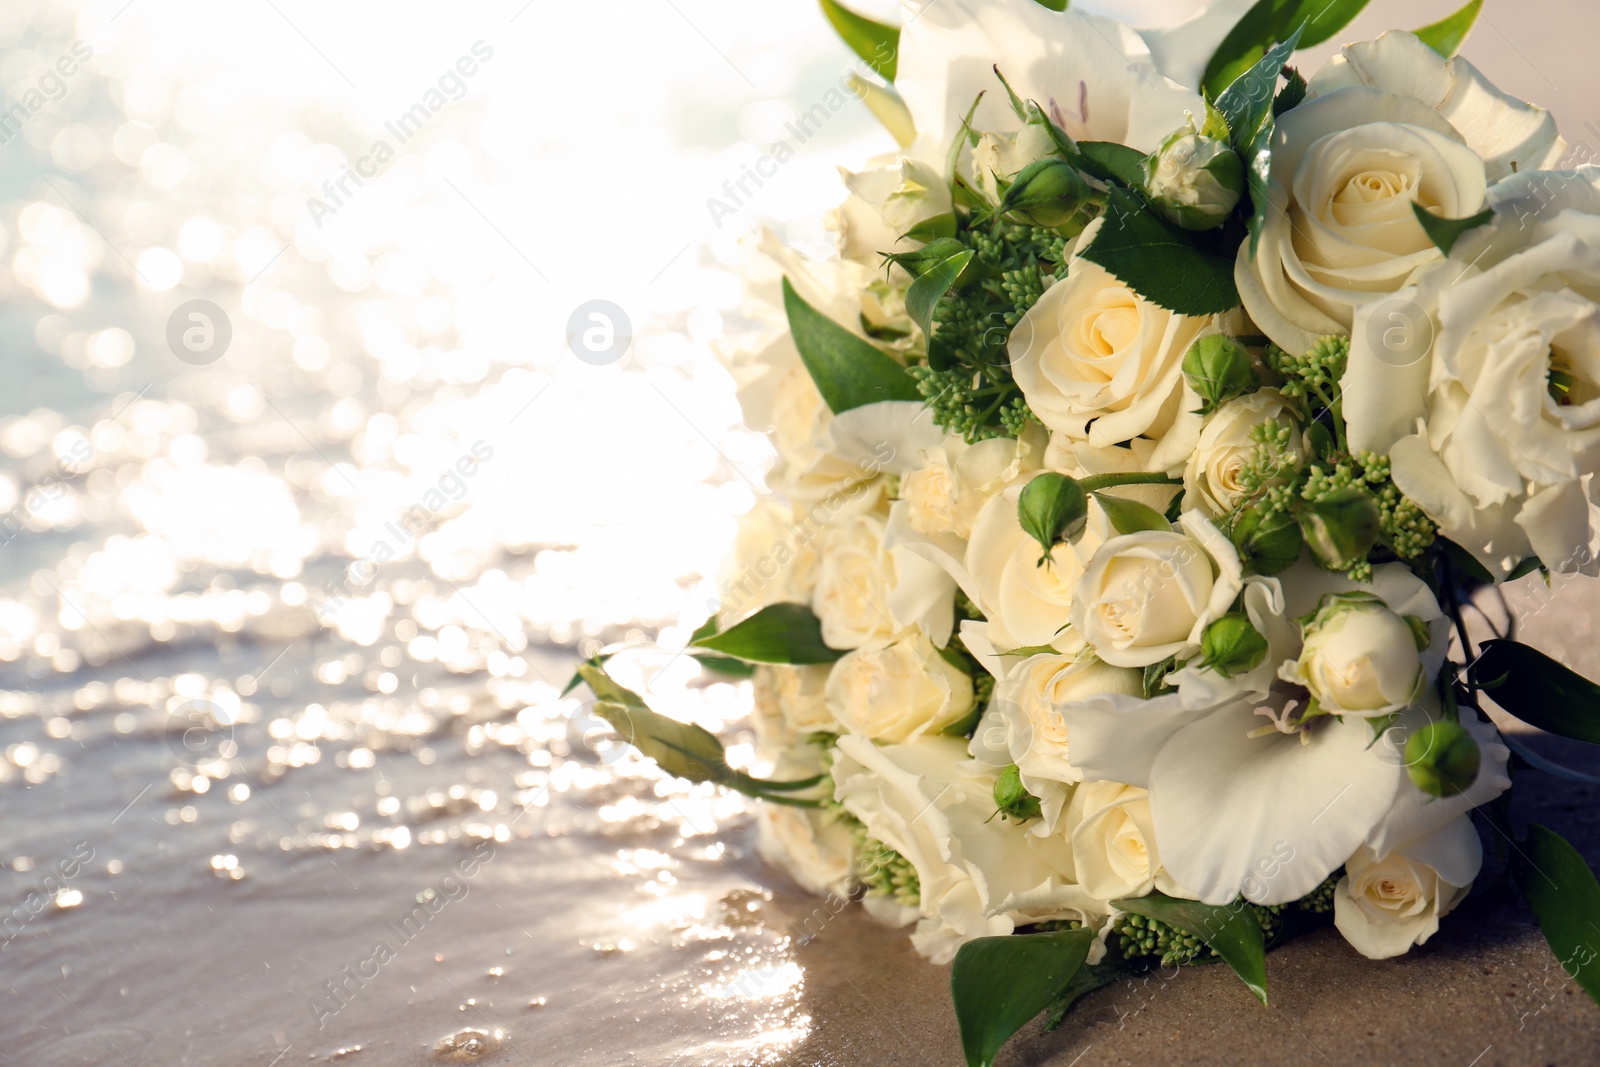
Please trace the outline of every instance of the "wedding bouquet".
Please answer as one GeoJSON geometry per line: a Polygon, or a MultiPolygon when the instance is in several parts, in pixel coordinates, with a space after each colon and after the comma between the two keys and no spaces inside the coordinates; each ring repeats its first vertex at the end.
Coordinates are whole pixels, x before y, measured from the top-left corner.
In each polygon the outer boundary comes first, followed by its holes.
{"type": "Polygon", "coordinates": [[[1291,65],[1295,50],[1335,35],[1365,0],[1222,2],[1183,25],[1152,32],[1044,0],[907,0],[902,27],[882,25],[827,0],[822,8],[865,65],[851,83],[901,148],[846,180],[833,258],[807,258],[765,238],[748,294],[758,330],[725,355],[750,426],[768,431],[778,458],[766,498],[744,519],[713,616],[688,649],[710,670],[752,677],[758,761],[736,770],[710,732],[656,715],[594,660],[580,668],[601,716],[668,772],[760,797],[761,850],[811,891],[855,899],[951,973],[967,1061],[987,1065],[1008,1036],[1044,1010],[1055,1023],[1082,992],[1153,967],[1221,958],[1265,1001],[1264,951],[1309,926],[1328,921],[1364,956],[1392,958],[1431,938],[1481,873],[1483,821],[1567,973],[1600,996],[1600,969],[1584,932],[1600,919],[1600,887],[1577,852],[1548,828],[1513,828],[1507,798],[1514,765],[1567,773],[1494,729],[1483,701],[1548,731],[1600,743],[1600,688],[1507,635],[1476,646],[1462,621],[1475,590],[1525,575],[1597,571],[1591,480],[1600,456],[1600,166],[1554,171],[1566,149],[1549,114],[1499,90],[1457,52],[1481,0],[1434,25],[1347,46],[1309,77],[1291,65]]]}

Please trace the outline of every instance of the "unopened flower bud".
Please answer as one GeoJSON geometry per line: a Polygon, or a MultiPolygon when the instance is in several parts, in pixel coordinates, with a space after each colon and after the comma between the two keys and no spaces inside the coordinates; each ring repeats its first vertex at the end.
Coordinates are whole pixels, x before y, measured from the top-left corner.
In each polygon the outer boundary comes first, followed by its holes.
{"type": "Polygon", "coordinates": [[[1231,539],[1243,558],[1257,574],[1274,575],[1294,564],[1300,557],[1302,546],[1302,535],[1299,525],[1293,516],[1284,511],[1277,511],[1266,517],[1259,507],[1250,507],[1243,511],[1233,526],[1231,539]]]}
{"type": "Polygon", "coordinates": [[[1008,189],[1001,203],[1001,212],[1019,216],[1032,224],[1044,227],[1059,227],[1072,220],[1096,195],[1074,167],[1058,158],[1046,158],[1031,163],[1022,170],[1008,189]]]}
{"type": "Polygon", "coordinates": [[[1481,763],[1481,753],[1475,741],[1464,727],[1452,721],[1437,721],[1429,724],[1410,738],[1405,747],[1405,756],[1409,777],[1418,788],[1431,796],[1444,797],[1459,795],[1471,787],[1478,775],[1481,763]]]}
{"type": "Polygon", "coordinates": [[[1069,476],[1055,472],[1045,472],[1034,477],[1023,489],[1018,499],[1018,518],[1023,531],[1036,540],[1044,552],[1039,564],[1044,564],[1056,544],[1076,536],[1084,527],[1087,517],[1087,497],[1079,482],[1069,476]]]}
{"type": "Polygon", "coordinates": [[[1375,498],[1363,490],[1352,487],[1331,492],[1317,501],[1306,504],[1300,511],[1299,520],[1307,544],[1320,563],[1329,570],[1344,571],[1364,560],[1377,541],[1380,529],[1380,516],[1375,498]]]}
{"type": "Polygon", "coordinates": [[[1146,192],[1154,205],[1169,221],[1187,230],[1207,230],[1221,225],[1237,206],[1245,188],[1245,173],[1241,159],[1226,142],[1185,127],[1173,133],[1144,163],[1146,192]]]}
{"type": "Polygon", "coordinates": [[[1267,640],[1252,624],[1247,616],[1241,613],[1230,613],[1219,618],[1205,629],[1201,646],[1202,665],[1215,670],[1225,679],[1251,671],[1263,662],[1269,650],[1267,640]]]}
{"type": "Polygon", "coordinates": [[[1426,684],[1416,633],[1408,620],[1391,610],[1381,598],[1364,591],[1324,594],[1315,612],[1300,622],[1305,644],[1297,663],[1284,666],[1284,679],[1304,684],[1323,712],[1371,717],[1393,714],[1412,703],[1426,684]]]}
{"type": "Polygon", "coordinates": [[[1017,821],[1024,821],[1039,817],[1042,811],[1039,799],[1027,791],[1021,781],[1018,767],[1013,763],[1005,768],[996,781],[993,794],[999,812],[1003,817],[1017,821]]]}
{"type": "Polygon", "coordinates": [[[1256,390],[1260,387],[1260,377],[1246,349],[1232,338],[1218,333],[1198,339],[1189,349],[1181,367],[1190,386],[1204,402],[1200,414],[1209,414],[1228,401],[1256,390]]]}

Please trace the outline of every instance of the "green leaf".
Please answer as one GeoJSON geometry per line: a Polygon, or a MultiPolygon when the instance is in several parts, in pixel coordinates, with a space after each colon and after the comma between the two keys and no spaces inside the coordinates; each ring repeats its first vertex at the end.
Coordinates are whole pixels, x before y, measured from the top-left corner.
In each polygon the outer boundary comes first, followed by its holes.
{"type": "Polygon", "coordinates": [[[1092,928],[1049,933],[978,938],[961,946],[954,960],[951,974],[952,996],[968,1067],[990,1067],[1003,1044],[1063,993],[1082,966],[1096,935],[1092,928]]]}
{"type": "Polygon", "coordinates": [[[1367,0],[1261,0],[1244,15],[1223,40],[1207,65],[1202,84],[1205,95],[1214,98],[1263,57],[1274,43],[1287,40],[1296,30],[1302,31],[1301,44],[1308,47],[1326,40],[1345,26],[1366,6],[1367,0]]]}
{"type": "Polygon", "coordinates": [[[1492,220],[1496,214],[1492,208],[1463,219],[1447,219],[1430,212],[1414,201],[1412,205],[1415,216],[1430,239],[1447,256],[1459,237],[1467,231],[1478,227],[1492,220]]]}
{"type": "Polygon", "coordinates": [[[901,365],[877,348],[810,306],[796,292],[786,276],[782,288],[785,308],[793,340],[806,367],[829,409],[835,414],[880,401],[920,401],[921,397],[914,381],[901,365]]]}
{"type": "Polygon", "coordinates": [[[1106,493],[1097,492],[1093,494],[1109,520],[1119,534],[1130,534],[1148,530],[1171,531],[1171,525],[1160,512],[1144,504],[1106,493]]]}
{"type": "Polygon", "coordinates": [[[907,290],[905,301],[907,312],[923,331],[925,336],[932,336],[932,317],[938,302],[957,280],[976,255],[975,250],[965,249],[937,262],[914,280],[907,290]]]}
{"type": "Polygon", "coordinates": [[[1285,64],[1300,42],[1302,31],[1296,30],[1280,43],[1266,52],[1260,60],[1231,82],[1218,98],[1217,106],[1229,123],[1234,147],[1245,163],[1251,206],[1248,224],[1253,255],[1268,209],[1271,166],[1271,146],[1275,128],[1274,91],[1285,64]]]}
{"type": "Polygon", "coordinates": [[[1440,55],[1449,58],[1455,55],[1473,27],[1482,9],[1483,0],[1471,0],[1466,5],[1446,18],[1415,31],[1416,36],[1440,55]]]}
{"type": "Polygon", "coordinates": [[[893,82],[896,76],[900,27],[880,23],[866,18],[844,7],[833,0],[820,0],[823,12],[847,46],[888,82],[893,82]]]}
{"type": "Polygon", "coordinates": [[[750,663],[811,665],[833,663],[844,655],[843,651],[830,648],[822,640],[820,622],[810,608],[802,604],[780,603],[767,606],[723,632],[703,637],[694,642],[694,647],[710,649],[750,663]]]}
{"type": "Polygon", "coordinates": [[[1234,281],[1234,260],[1202,249],[1192,236],[1168,224],[1136,194],[1115,186],[1109,190],[1103,226],[1083,257],[1100,265],[1147,300],[1177,313],[1196,316],[1222,313],[1240,305],[1234,281]]]}
{"type": "Polygon", "coordinates": [[[1155,919],[1182,930],[1205,942],[1233,969],[1263,1004],[1268,1003],[1264,938],[1259,924],[1252,910],[1242,900],[1223,906],[1206,905],[1197,901],[1172,898],[1156,891],[1147,896],[1116,901],[1112,904],[1121,910],[1155,919]]]}
{"type": "Polygon", "coordinates": [[[1527,837],[1520,843],[1515,864],[1516,881],[1565,974],[1577,981],[1592,998],[1600,1004],[1600,961],[1594,947],[1600,922],[1600,884],[1578,850],[1551,830],[1537,824],[1529,824],[1527,837]]]}
{"type": "Polygon", "coordinates": [[[1116,180],[1133,189],[1143,188],[1143,166],[1145,155],[1132,148],[1112,142],[1082,141],[1077,144],[1080,156],[1078,164],[1084,172],[1103,181],[1116,180]]]}
{"type": "Polygon", "coordinates": [[[755,665],[730,657],[702,653],[691,650],[690,655],[703,667],[716,673],[735,678],[748,678],[754,675],[755,665]]]}
{"type": "Polygon", "coordinates": [[[1550,733],[1600,745],[1600,686],[1579,675],[1558,661],[1528,646],[1509,640],[1491,640],[1484,645],[1482,652],[1470,667],[1470,676],[1475,684],[1486,687],[1491,698],[1513,716],[1550,733]]]}
{"type": "Polygon", "coordinates": [[[791,798],[782,794],[810,788],[824,781],[822,775],[800,781],[776,782],[754,778],[727,766],[723,746],[715,735],[697,725],[679,722],[652,711],[639,695],[615,682],[601,667],[592,662],[580,665],[577,671],[599,699],[592,706],[593,713],[611,725],[621,738],[658,764],[667,773],[696,782],[709,782],[772,802],[815,806],[818,802],[791,798]]]}

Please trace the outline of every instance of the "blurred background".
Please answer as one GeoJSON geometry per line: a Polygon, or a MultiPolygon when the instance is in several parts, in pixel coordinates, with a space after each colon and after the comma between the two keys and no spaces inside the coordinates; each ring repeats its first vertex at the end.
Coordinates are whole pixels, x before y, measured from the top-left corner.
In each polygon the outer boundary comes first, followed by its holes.
{"type": "MultiPolygon", "coordinates": [[[[575,659],[616,641],[648,646],[616,664],[662,711],[722,730],[739,757],[749,689],[706,678],[675,652],[715,605],[718,564],[771,459],[763,437],[745,429],[713,346],[742,330],[739,241],[762,225],[809,256],[830,254],[827,213],[843,196],[835,165],[858,166],[893,143],[854,100],[803,141],[790,126],[853,68],[814,4],[663,0],[579,5],[522,0],[464,5],[288,0],[8,0],[0,25],[0,800],[0,1064],[273,1064],[310,1060],[675,1064],[825,1062],[803,1050],[831,1018],[806,996],[819,964],[799,955],[789,925],[810,907],[754,856],[745,801],[659,778],[562,693],[575,659]],[[737,203],[723,188],[781,142],[795,155],[737,203]]],[[[1553,107],[1570,143],[1600,148],[1590,55],[1600,17],[1574,0],[1523,10],[1491,1],[1466,51],[1503,87],[1553,107]]],[[[1407,0],[1364,15],[1346,36],[1429,23],[1457,4],[1407,0]]],[[[1574,655],[1591,642],[1588,614],[1574,612],[1544,648],[1574,655]]],[[[1094,7],[1174,20],[1198,4],[1156,0],[1094,7]]],[[[868,1033],[889,1024],[866,1011],[844,1023],[868,1033]]],[[[834,940],[841,974],[862,949],[834,940]]]]}

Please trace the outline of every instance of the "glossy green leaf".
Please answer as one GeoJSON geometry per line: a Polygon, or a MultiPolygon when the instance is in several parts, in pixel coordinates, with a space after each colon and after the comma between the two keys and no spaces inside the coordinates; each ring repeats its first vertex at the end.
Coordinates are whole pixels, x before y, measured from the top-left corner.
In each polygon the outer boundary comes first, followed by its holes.
{"type": "Polygon", "coordinates": [[[1109,956],[1099,964],[1083,966],[1074,976],[1065,989],[1050,1005],[1046,1016],[1045,1027],[1047,1031],[1055,1030],[1078,999],[1092,991],[1122,980],[1136,978],[1153,969],[1153,963],[1146,957],[1130,960],[1113,960],[1109,956]]]}
{"type": "Polygon", "coordinates": [[[1234,282],[1234,262],[1232,256],[1223,256],[1200,247],[1195,237],[1168,224],[1135,193],[1115,186],[1109,190],[1103,225],[1083,257],[1102,266],[1144,298],[1171,311],[1196,316],[1224,313],[1241,303],[1234,282]]]}
{"type": "Polygon", "coordinates": [[[781,288],[791,334],[801,358],[829,409],[835,414],[880,401],[920,401],[921,397],[914,381],[902,366],[879,349],[812,307],[801,298],[786,277],[781,288]]]}
{"type": "Polygon", "coordinates": [[[1462,219],[1449,219],[1436,215],[1413,201],[1412,208],[1418,221],[1431,240],[1447,256],[1462,234],[1491,221],[1496,214],[1492,208],[1462,219]]]}
{"type": "Polygon", "coordinates": [[[799,781],[777,782],[758,779],[728,767],[720,739],[701,726],[676,721],[651,710],[639,695],[616,682],[598,665],[592,662],[579,665],[578,673],[599,699],[591,707],[593,714],[609,723],[619,736],[670,774],[695,782],[709,782],[772,802],[815,806],[817,801],[799,800],[782,795],[812,787],[822,782],[822,775],[799,781]]]}
{"type": "Polygon", "coordinates": [[[1600,884],[1578,850],[1550,829],[1530,823],[1526,837],[1516,849],[1515,872],[1517,884],[1537,920],[1563,972],[1578,982],[1594,1001],[1600,1004],[1600,958],[1595,947],[1600,941],[1600,884]]]}
{"type": "Polygon", "coordinates": [[[1108,493],[1096,492],[1094,497],[1106,514],[1113,528],[1120,534],[1131,534],[1147,530],[1170,531],[1171,525],[1160,512],[1144,504],[1108,493]]]}
{"type": "Polygon", "coordinates": [[[1265,970],[1265,946],[1261,928],[1252,910],[1241,901],[1228,905],[1216,906],[1170,897],[1153,891],[1149,896],[1114,901],[1114,906],[1122,910],[1155,919],[1187,932],[1207,944],[1233,969],[1262,1003],[1267,1004],[1267,982],[1265,970]]]}
{"type": "Polygon", "coordinates": [[[768,605],[725,631],[696,639],[693,647],[709,649],[751,663],[810,665],[832,663],[843,656],[845,652],[830,648],[822,640],[820,622],[808,606],[790,603],[768,605]]]}
{"type": "Polygon", "coordinates": [[[820,0],[822,10],[846,45],[886,81],[893,82],[897,71],[898,48],[900,27],[880,23],[862,16],[832,0],[820,0]]]}
{"type": "Polygon", "coordinates": [[[939,301],[957,280],[977,253],[970,249],[964,249],[937,262],[914,280],[907,290],[905,301],[907,312],[922,330],[925,336],[931,336],[933,315],[939,301]]]}
{"type": "Polygon", "coordinates": [[[1084,172],[1103,181],[1116,180],[1133,189],[1143,188],[1143,164],[1146,157],[1135,149],[1114,142],[1082,141],[1077,144],[1080,158],[1076,161],[1084,172]]]}
{"type": "Polygon", "coordinates": [[[1270,205],[1271,146],[1275,129],[1274,92],[1283,67],[1301,40],[1301,31],[1296,30],[1237,78],[1219,95],[1216,106],[1229,123],[1234,147],[1244,162],[1251,207],[1248,224],[1253,255],[1270,205]]]}
{"type": "Polygon", "coordinates": [[[1447,58],[1455,55],[1472,29],[1482,9],[1483,0],[1472,0],[1453,14],[1414,32],[1422,41],[1441,55],[1447,58]]]}
{"type": "Polygon", "coordinates": [[[1006,1041],[1060,996],[1083,965],[1096,934],[1091,928],[1050,933],[978,938],[961,946],[953,962],[951,976],[952,995],[967,1067],[989,1067],[1006,1041]]]}
{"type": "Polygon", "coordinates": [[[1507,712],[1521,720],[1548,732],[1586,742],[1600,744],[1600,687],[1538,650],[1511,640],[1494,640],[1486,643],[1480,655],[1470,667],[1470,676],[1474,683],[1486,687],[1487,694],[1507,712]]]}
{"type": "Polygon", "coordinates": [[[1298,30],[1301,34],[1300,44],[1307,47],[1326,40],[1345,26],[1366,6],[1368,0],[1260,0],[1235,25],[1218,47],[1208,64],[1201,82],[1207,97],[1216,98],[1241,75],[1257,63],[1276,43],[1285,41],[1298,30]]]}

